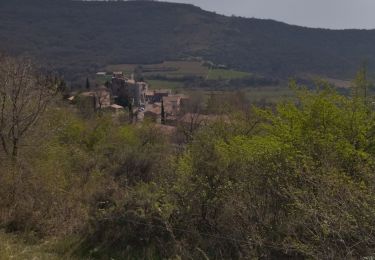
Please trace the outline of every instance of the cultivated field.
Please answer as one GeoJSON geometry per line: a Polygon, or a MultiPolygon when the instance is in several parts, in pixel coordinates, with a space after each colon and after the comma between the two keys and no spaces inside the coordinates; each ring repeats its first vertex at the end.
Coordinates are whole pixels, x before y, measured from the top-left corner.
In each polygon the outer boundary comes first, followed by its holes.
{"type": "Polygon", "coordinates": [[[110,65],[106,67],[106,71],[121,71],[127,74],[133,73],[135,69],[141,65],[145,78],[158,75],[166,77],[170,79],[177,79],[189,76],[201,77],[210,80],[222,80],[242,78],[252,75],[250,73],[233,70],[219,69],[210,69],[206,66],[203,66],[202,62],[196,61],[166,61],[159,64],[142,65],[132,64],[128,64],[110,65]]]}
{"type": "Polygon", "coordinates": [[[106,70],[111,71],[122,71],[126,74],[131,74],[136,67],[141,66],[145,77],[151,76],[160,75],[172,78],[178,78],[186,76],[197,76],[206,77],[209,71],[208,67],[203,66],[201,62],[195,61],[166,61],[159,64],[142,65],[132,64],[127,64],[111,65],[106,68],[106,70]]]}
{"type": "MultiPolygon", "coordinates": [[[[190,94],[199,92],[206,96],[210,95],[213,92],[212,90],[185,88],[185,82],[181,79],[188,77],[200,77],[206,80],[225,80],[240,79],[252,76],[251,73],[227,69],[211,69],[203,65],[202,62],[196,61],[166,61],[159,64],[140,65],[134,64],[128,64],[110,65],[105,68],[106,71],[121,71],[130,76],[138,66],[142,66],[143,75],[149,84],[151,89],[171,89],[176,92],[190,94]]],[[[247,98],[253,102],[259,102],[263,101],[270,102],[275,102],[279,100],[283,100],[291,96],[292,92],[287,88],[276,86],[264,87],[249,87],[241,88],[241,91],[245,94],[247,98]]],[[[217,94],[224,94],[227,92],[222,90],[220,91],[214,91],[217,94]]],[[[231,89],[227,91],[234,91],[231,89]]]]}

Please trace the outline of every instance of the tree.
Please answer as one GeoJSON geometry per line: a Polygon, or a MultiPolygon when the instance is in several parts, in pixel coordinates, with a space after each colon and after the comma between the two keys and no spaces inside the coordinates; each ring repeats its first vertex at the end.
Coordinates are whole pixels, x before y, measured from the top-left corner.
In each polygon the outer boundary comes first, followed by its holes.
{"type": "Polygon", "coordinates": [[[353,97],[357,99],[363,99],[364,102],[367,103],[368,93],[370,86],[370,84],[367,77],[367,64],[368,63],[364,62],[361,66],[359,71],[358,71],[353,83],[353,97]]]}
{"type": "Polygon", "coordinates": [[[129,122],[132,123],[133,123],[134,116],[132,102],[129,102],[128,106],[129,114],[129,122]]]}
{"type": "Polygon", "coordinates": [[[189,143],[192,139],[196,131],[203,125],[204,121],[203,111],[205,110],[205,101],[203,97],[203,93],[195,93],[190,96],[189,101],[185,101],[179,113],[178,120],[178,125],[177,125],[179,133],[182,134],[183,143],[189,143]]]}
{"type": "Polygon", "coordinates": [[[166,122],[165,114],[164,103],[162,99],[161,106],[161,124],[165,124],[166,122]]]}
{"type": "Polygon", "coordinates": [[[137,81],[144,81],[143,71],[143,67],[141,66],[137,66],[134,70],[134,80],[137,81]]]}
{"type": "Polygon", "coordinates": [[[86,78],[86,90],[89,90],[90,88],[90,82],[88,78],[86,78]]]}
{"type": "Polygon", "coordinates": [[[36,123],[58,90],[58,81],[56,77],[49,75],[42,75],[30,61],[26,59],[17,59],[4,56],[0,58],[0,141],[3,152],[14,159],[18,156],[20,144],[29,131],[36,123]]]}

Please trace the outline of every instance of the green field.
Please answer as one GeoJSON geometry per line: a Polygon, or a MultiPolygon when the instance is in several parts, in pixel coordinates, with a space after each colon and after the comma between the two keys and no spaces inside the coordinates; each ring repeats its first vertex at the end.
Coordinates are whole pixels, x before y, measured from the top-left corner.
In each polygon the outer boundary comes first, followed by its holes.
{"type": "Polygon", "coordinates": [[[108,71],[121,71],[128,75],[132,73],[137,66],[142,66],[144,75],[146,79],[151,76],[159,75],[167,77],[172,79],[175,78],[180,78],[190,76],[202,77],[206,79],[213,80],[221,80],[242,78],[246,77],[251,76],[251,73],[238,71],[234,70],[218,69],[210,69],[202,64],[202,62],[196,61],[168,61],[158,64],[145,65],[129,64],[110,65],[105,68],[108,71]]]}
{"type": "Polygon", "coordinates": [[[252,75],[250,74],[252,73],[238,71],[234,70],[217,69],[213,69],[208,71],[207,78],[209,80],[221,80],[234,79],[245,78],[252,75]]]}
{"type": "Polygon", "coordinates": [[[128,64],[110,65],[106,67],[106,71],[121,71],[128,75],[132,73],[137,66],[142,66],[144,72],[143,73],[145,77],[156,75],[160,75],[169,77],[174,78],[179,78],[185,76],[199,76],[206,77],[209,71],[208,67],[203,66],[201,62],[195,61],[165,61],[165,62],[158,64],[142,65],[144,64],[128,64]]]}
{"type": "MultiPolygon", "coordinates": [[[[226,80],[246,78],[253,75],[251,73],[227,69],[210,69],[207,67],[202,65],[202,62],[196,61],[168,61],[158,64],[142,65],[143,71],[146,81],[150,84],[150,89],[170,89],[174,91],[181,92],[188,94],[199,93],[203,95],[208,95],[213,92],[211,90],[189,89],[184,89],[184,82],[177,80],[180,78],[188,76],[192,76],[201,77],[207,80],[226,80]],[[155,75],[159,75],[167,78],[170,80],[165,80],[147,79],[155,75]]],[[[241,89],[245,94],[248,99],[252,102],[257,102],[261,101],[274,102],[287,99],[293,94],[288,88],[277,86],[271,86],[269,87],[250,87],[241,89]]],[[[138,65],[134,64],[120,64],[118,65],[111,65],[104,68],[108,71],[121,71],[128,75],[130,75],[138,65]]],[[[228,91],[214,91],[218,94],[222,93],[224,94],[228,91]]]]}

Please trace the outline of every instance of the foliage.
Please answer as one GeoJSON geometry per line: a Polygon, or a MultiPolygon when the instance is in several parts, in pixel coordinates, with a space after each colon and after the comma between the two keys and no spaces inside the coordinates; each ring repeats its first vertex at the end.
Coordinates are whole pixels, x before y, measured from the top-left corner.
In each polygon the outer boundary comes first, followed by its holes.
{"type": "MultiPolygon", "coordinates": [[[[374,223],[373,173],[374,169],[373,144],[374,114],[364,103],[337,95],[329,88],[313,93],[302,90],[298,92],[298,102],[281,104],[277,107],[276,112],[269,110],[257,110],[263,122],[249,134],[233,131],[226,127],[214,126],[205,130],[198,135],[185,155],[180,159],[175,188],[178,195],[176,199],[179,210],[174,217],[177,225],[188,230],[196,236],[188,242],[215,258],[227,258],[256,257],[277,258],[282,256],[316,258],[354,258],[373,254],[375,239],[372,234],[374,223]]],[[[190,239],[191,235],[183,235],[184,239],[190,239]]]]}
{"type": "MultiPolygon", "coordinates": [[[[52,252],[81,259],[137,259],[141,258],[154,259],[240,259],[244,258],[285,259],[353,259],[375,256],[375,184],[374,180],[375,156],[375,114],[370,97],[357,96],[347,97],[338,94],[325,83],[320,83],[315,91],[301,88],[291,83],[296,94],[294,99],[269,108],[251,108],[240,91],[228,97],[225,104],[212,94],[208,101],[208,110],[221,115],[193,130],[183,145],[175,144],[155,125],[145,122],[141,124],[126,124],[117,122],[109,113],[95,114],[87,118],[66,104],[57,102],[48,108],[24,142],[17,167],[20,172],[17,191],[13,200],[9,195],[13,188],[12,164],[2,160],[0,171],[0,225],[8,234],[0,233],[0,240],[11,246],[5,248],[0,243],[0,255],[16,255],[13,248],[31,249],[19,236],[13,238],[14,233],[30,235],[37,241],[34,252],[36,256],[49,251],[40,241],[58,240],[52,246],[52,252]]],[[[198,102],[190,108],[199,110],[202,102],[198,102]]]]}

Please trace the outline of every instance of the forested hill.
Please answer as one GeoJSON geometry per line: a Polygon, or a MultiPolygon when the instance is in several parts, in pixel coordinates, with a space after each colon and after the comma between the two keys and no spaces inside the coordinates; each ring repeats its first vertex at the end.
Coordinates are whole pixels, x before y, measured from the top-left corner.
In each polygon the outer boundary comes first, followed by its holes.
{"type": "Polygon", "coordinates": [[[105,64],[124,63],[154,63],[169,59],[177,59],[196,56],[238,69],[286,77],[298,73],[306,73],[321,74],[333,77],[350,78],[363,60],[367,60],[371,74],[375,74],[375,70],[370,65],[375,62],[375,30],[335,30],[313,29],[289,25],[275,21],[222,16],[190,5],[147,1],[111,2],[54,0],[0,0],[0,50],[16,54],[28,54],[69,73],[82,73],[93,72],[105,64]]]}

